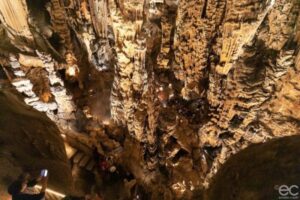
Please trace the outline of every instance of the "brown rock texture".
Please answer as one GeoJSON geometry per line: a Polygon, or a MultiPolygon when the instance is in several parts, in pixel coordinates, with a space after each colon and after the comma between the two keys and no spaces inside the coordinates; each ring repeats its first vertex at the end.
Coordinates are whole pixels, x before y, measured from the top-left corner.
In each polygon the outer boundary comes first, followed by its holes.
{"type": "Polygon", "coordinates": [[[19,175],[25,171],[35,175],[38,175],[42,169],[48,169],[51,175],[49,181],[49,188],[68,193],[72,190],[72,181],[71,170],[67,158],[64,144],[57,127],[54,122],[47,118],[45,114],[39,112],[25,104],[19,95],[14,94],[17,92],[9,87],[4,90],[6,91],[0,90],[0,108],[1,112],[0,121],[0,160],[1,164],[0,187],[0,197],[6,199],[7,186],[15,180],[19,175]]]}
{"type": "Polygon", "coordinates": [[[202,190],[209,187],[210,182],[222,165],[233,155],[254,143],[263,143],[275,138],[299,134],[299,115],[298,111],[300,91],[299,81],[300,59],[299,49],[300,41],[299,0],[293,0],[179,0],[80,0],[47,0],[36,3],[32,0],[3,0],[0,4],[0,62],[3,79],[8,79],[24,97],[24,101],[39,111],[44,112],[57,124],[61,131],[74,136],[76,143],[83,143],[88,152],[95,147],[99,153],[111,157],[114,163],[131,173],[135,179],[134,184],[145,189],[151,199],[189,199],[198,198],[202,190]]]}
{"type": "Polygon", "coordinates": [[[299,160],[296,154],[298,153],[299,135],[294,135],[294,136],[279,138],[264,143],[252,145],[248,148],[231,157],[220,169],[211,184],[207,197],[209,199],[224,199],[228,200],[243,199],[247,200],[250,199],[276,199],[280,198],[279,188],[283,183],[289,185],[299,185],[299,175],[297,172],[299,165],[299,160]],[[252,157],[256,157],[255,161],[252,157]]]}

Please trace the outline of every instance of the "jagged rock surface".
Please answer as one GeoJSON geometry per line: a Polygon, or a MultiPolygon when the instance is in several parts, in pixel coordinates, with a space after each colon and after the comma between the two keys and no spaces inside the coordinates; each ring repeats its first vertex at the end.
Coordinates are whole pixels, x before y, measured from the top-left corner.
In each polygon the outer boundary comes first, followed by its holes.
{"type": "Polygon", "coordinates": [[[133,0],[124,1],[120,0],[44,1],[35,5],[32,0],[22,1],[3,0],[0,4],[1,65],[6,75],[19,92],[24,94],[26,103],[41,111],[45,112],[64,130],[83,134],[85,136],[76,138],[90,149],[96,147],[101,154],[112,155],[117,163],[130,171],[142,186],[153,192],[152,199],[192,198],[199,190],[209,187],[210,180],[229,157],[253,143],[263,143],[272,138],[298,134],[299,130],[299,78],[300,60],[299,47],[300,39],[299,0],[248,0],[244,1],[230,0],[209,1],[183,0],[147,0],[143,1],[133,0]],[[21,11],[16,14],[11,14],[11,9],[21,11]],[[17,23],[15,17],[20,19],[17,23]]]}
{"type": "Polygon", "coordinates": [[[1,112],[0,121],[0,155],[1,167],[0,189],[1,198],[7,199],[7,186],[13,182],[24,170],[36,174],[38,174],[41,169],[47,168],[51,174],[51,178],[49,180],[49,187],[60,192],[70,192],[72,189],[72,181],[71,170],[69,166],[62,138],[61,139],[59,130],[53,121],[50,120],[45,114],[31,108],[25,104],[15,90],[10,87],[4,86],[7,87],[5,91],[1,90],[0,93],[0,108],[1,112]]]}

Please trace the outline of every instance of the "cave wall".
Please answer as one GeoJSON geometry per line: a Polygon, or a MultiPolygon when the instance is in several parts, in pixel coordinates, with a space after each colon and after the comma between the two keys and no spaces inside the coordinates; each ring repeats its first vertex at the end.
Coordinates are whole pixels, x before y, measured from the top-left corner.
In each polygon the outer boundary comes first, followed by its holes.
{"type": "Polygon", "coordinates": [[[229,157],[253,143],[263,143],[272,138],[299,134],[299,115],[297,111],[299,104],[299,87],[297,82],[299,74],[299,2],[295,0],[248,0],[244,1],[228,0],[177,1],[169,0],[161,1],[147,0],[143,1],[131,0],[90,0],[74,1],[45,0],[36,5],[33,0],[14,2],[7,0],[0,4],[1,22],[1,65],[5,70],[8,78],[26,98],[28,104],[43,112],[56,122],[61,130],[89,136],[88,146],[92,147],[96,146],[99,152],[114,156],[115,162],[125,167],[134,174],[141,184],[153,191],[155,186],[162,186],[157,195],[183,197],[192,198],[193,192],[208,187],[210,180],[229,157]],[[8,6],[12,9],[24,9],[18,15],[21,25],[8,18],[17,16],[7,14],[8,6]]]}
{"type": "Polygon", "coordinates": [[[299,160],[297,156],[299,140],[299,135],[294,135],[271,140],[265,143],[251,145],[247,148],[230,157],[228,161],[222,166],[212,181],[211,186],[206,196],[206,199],[224,199],[228,200],[241,199],[277,199],[282,197],[279,191],[279,187],[283,185],[299,185],[299,176],[298,172],[299,164],[299,160]]]}
{"type": "Polygon", "coordinates": [[[3,87],[0,92],[0,108],[1,112],[0,119],[0,160],[1,164],[0,171],[0,192],[1,198],[7,197],[7,186],[11,183],[23,172],[28,172],[35,176],[40,175],[40,170],[45,169],[49,169],[49,188],[65,193],[71,192],[72,188],[72,181],[71,172],[64,145],[63,140],[57,127],[45,114],[37,111],[25,104],[20,96],[15,93],[17,92],[9,87],[3,87]]]}

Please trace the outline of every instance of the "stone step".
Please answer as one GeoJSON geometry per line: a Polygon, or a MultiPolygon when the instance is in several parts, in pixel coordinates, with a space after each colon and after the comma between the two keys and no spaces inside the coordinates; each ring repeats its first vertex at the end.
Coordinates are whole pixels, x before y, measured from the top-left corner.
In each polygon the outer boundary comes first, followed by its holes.
{"type": "Polygon", "coordinates": [[[87,165],[91,158],[92,157],[90,157],[86,155],[81,159],[80,163],[79,161],[79,166],[83,168],[86,168],[87,165]]]}
{"type": "Polygon", "coordinates": [[[58,84],[63,86],[64,84],[62,80],[58,77],[57,76],[56,74],[50,74],[49,76],[49,80],[51,85],[58,84]]]}
{"type": "Polygon", "coordinates": [[[12,84],[16,87],[18,87],[24,85],[32,85],[29,79],[23,78],[15,78],[12,82],[12,84]]]}
{"type": "Polygon", "coordinates": [[[14,69],[19,69],[21,67],[19,63],[17,61],[15,62],[10,62],[11,67],[14,69]]]}
{"type": "Polygon", "coordinates": [[[20,77],[24,77],[25,75],[25,73],[21,70],[17,70],[13,72],[15,76],[20,77]]]}
{"type": "Polygon", "coordinates": [[[73,158],[73,162],[76,164],[78,164],[84,156],[85,155],[81,152],[77,152],[73,158]]]}
{"type": "Polygon", "coordinates": [[[96,164],[94,160],[90,160],[88,164],[87,163],[86,168],[88,171],[92,171],[94,168],[96,164]]]}
{"type": "Polygon", "coordinates": [[[39,97],[33,97],[29,98],[25,98],[24,100],[26,104],[30,104],[34,102],[39,101],[39,97]]]}
{"type": "Polygon", "coordinates": [[[37,110],[43,112],[49,111],[53,111],[57,109],[57,104],[55,102],[51,103],[46,103],[39,101],[35,101],[37,102],[32,102],[27,105],[29,105],[33,107],[37,110]]]}

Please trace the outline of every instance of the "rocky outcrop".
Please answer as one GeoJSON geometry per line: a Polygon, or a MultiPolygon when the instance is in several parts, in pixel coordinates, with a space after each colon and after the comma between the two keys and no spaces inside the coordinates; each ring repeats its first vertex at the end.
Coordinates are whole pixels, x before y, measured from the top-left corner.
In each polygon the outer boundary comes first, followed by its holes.
{"type": "Polygon", "coordinates": [[[31,106],[37,110],[43,112],[47,114],[49,118],[56,122],[61,128],[65,129],[69,126],[71,126],[75,119],[75,106],[72,100],[72,96],[67,95],[64,85],[63,81],[57,75],[54,68],[54,63],[51,56],[42,55],[42,54],[38,52],[40,58],[36,57],[30,57],[34,61],[29,61],[28,56],[26,61],[28,65],[24,65],[25,63],[21,66],[23,54],[19,54],[19,62],[14,55],[10,55],[10,61],[11,71],[13,75],[12,84],[18,91],[26,96],[24,99],[25,103],[31,106]],[[40,66],[37,68],[35,68],[34,63],[38,62],[40,66]],[[38,73],[38,78],[34,73],[38,73]],[[26,78],[25,72],[28,76],[26,78]]]}
{"type": "Polygon", "coordinates": [[[29,0],[13,3],[9,0],[0,3],[1,24],[0,33],[4,40],[0,42],[1,64],[6,75],[19,92],[24,94],[27,103],[47,113],[61,128],[68,132],[76,133],[76,141],[81,141],[88,150],[96,147],[99,153],[112,156],[117,163],[131,172],[139,185],[145,187],[149,191],[159,191],[152,195],[152,199],[193,198],[204,188],[208,188],[211,179],[225,162],[233,155],[253,143],[263,143],[273,138],[298,134],[299,130],[299,117],[297,113],[299,92],[297,81],[299,77],[299,2],[295,0],[247,0],[242,2],[230,0],[211,1],[205,0],[199,1],[151,0],[139,1],[107,0],[59,1],[53,0],[36,4],[29,0]],[[15,23],[8,9],[23,10],[17,16],[23,19],[15,23]],[[25,37],[28,43],[24,43],[19,37],[25,37]],[[24,25],[21,32],[19,22],[24,25]]]}
{"type": "Polygon", "coordinates": [[[29,172],[35,175],[39,174],[41,169],[48,169],[50,174],[49,187],[61,192],[71,192],[72,188],[72,180],[70,167],[67,158],[63,140],[57,127],[52,121],[48,119],[46,115],[35,110],[26,105],[20,98],[20,96],[16,95],[14,90],[2,85],[3,87],[0,93],[0,109],[2,114],[0,118],[0,149],[1,171],[6,173],[1,173],[1,187],[1,197],[6,196],[7,186],[22,173],[25,171],[29,172]]]}
{"type": "MultiPolygon", "coordinates": [[[[218,90],[220,95],[216,96],[211,95],[210,101],[216,106],[217,115],[213,118],[199,130],[200,142],[203,146],[210,146],[219,152],[216,161],[212,164],[213,168],[227,160],[228,156],[244,148],[250,143],[257,143],[266,141],[271,138],[280,136],[289,135],[290,131],[277,134],[273,133],[282,128],[270,128],[268,123],[262,122],[264,117],[275,120],[276,116],[280,118],[284,118],[284,116],[279,117],[277,111],[273,112],[267,111],[271,100],[278,101],[276,94],[277,87],[287,72],[293,68],[295,48],[293,44],[293,31],[291,30],[285,37],[282,32],[282,39],[278,40],[277,46],[273,46],[268,43],[273,34],[269,33],[274,25],[271,21],[273,14],[284,4],[288,5],[293,2],[277,2],[273,5],[274,2],[267,2],[268,4],[266,9],[270,9],[265,18],[261,23],[250,43],[245,44],[238,60],[233,63],[232,69],[223,81],[222,86],[218,90]],[[219,96],[220,101],[215,99],[219,96]],[[269,6],[273,6],[272,10],[269,6]]],[[[295,22],[297,18],[294,11],[284,15],[289,19],[295,22]]],[[[298,130],[297,125],[293,129],[295,135],[298,130]]],[[[282,18],[282,25],[289,23],[282,18]]],[[[214,91],[217,84],[211,86],[214,91]]],[[[296,3],[294,9],[298,9],[296,3]]],[[[215,80],[220,78],[218,74],[215,80]]],[[[289,126],[290,121],[285,124],[289,126]]],[[[279,124],[274,126],[280,126],[279,124]]]]}
{"type": "Polygon", "coordinates": [[[299,161],[295,155],[298,150],[299,136],[291,136],[289,137],[278,138],[262,144],[251,145],[251,146],[233,156],[222,166],[212,182],[211,187],[206,198],[207,199],[224,199],[228,200],[241,199],[273,199],[280,198],[279,187],[284,183],[288,185],[299,184],[298,172],[293,171],[299,167],[299,161]],[[256,181],[258,180],[265,180],[263,181],[256,181]]]}

